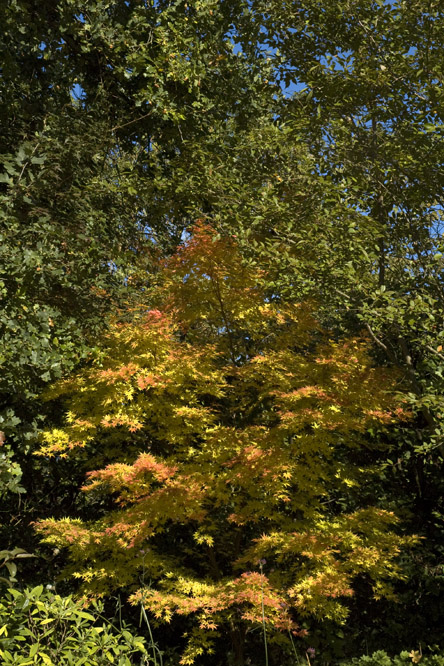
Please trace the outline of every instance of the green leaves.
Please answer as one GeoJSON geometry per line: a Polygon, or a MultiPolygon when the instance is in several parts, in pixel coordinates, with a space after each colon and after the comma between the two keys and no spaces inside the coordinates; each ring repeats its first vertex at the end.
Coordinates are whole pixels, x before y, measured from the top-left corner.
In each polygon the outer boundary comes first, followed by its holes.
{"type": "Polygon", "coordinates": [[[21,548],[15,548],[12,550],[4,550],[0,551],[0,567],[6,567],[8,573],[8,577],[1,576],[0,579],[3,583],[11,584],[17,582],[16,576],[17,572],[17,561],[26,558],[33,558],[35,556],[27,552],[21,548]]]}
{"type": "Polygon", "coordinates": [[[144,639],[131,633],[124,625],[119,629],[108,623],[103,623],[103,606],[97,602],[92,605],[91,612],[84,612],[84,604],[74,601],[71,596],[64,598],[38,587],[20,592],[13,589],[9,590],[0,602],[0,655],[4,664],[22,666],[33,664],[41,666],[57,666],[62,663],[71,666],[104,666],[104,664],[113,663],[119,666],[129,666],[142,658],[148,659],[144,639]]]}

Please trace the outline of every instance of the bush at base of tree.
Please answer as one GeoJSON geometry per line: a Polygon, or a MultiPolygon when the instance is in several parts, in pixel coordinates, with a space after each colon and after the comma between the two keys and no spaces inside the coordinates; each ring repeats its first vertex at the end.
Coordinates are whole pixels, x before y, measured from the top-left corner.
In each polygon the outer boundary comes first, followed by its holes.
{"type": "Polygon", "coordinates": [[[75,601],[70,597],[62,597],[48,591],[44,591],[42,586],[20,592],[11,588],[0,601],[0,656],[2,664],[12,666],[32,664],[38,666],[100,666],[113,663],[117,666],[137,666],[151,663],[143,637],[134,635],[124,628],[118,629],[108,622],[102,621],[101,604],[96,602],[92,609],[86,610],[83,604],[75,601]]]}
{"type": "Polygon", "coordinates": [[[372,654],[353,659],[345,662],[341,662],[341,666],[405,666],[408,664],[421,664],[421,666],[444,666],[444,654],[438,654],[427,656],[422,656],[421,650],[413,650],[409,652],[405,651],[396,656],[391,657],[384,651],[377,651],[372,654]]]}

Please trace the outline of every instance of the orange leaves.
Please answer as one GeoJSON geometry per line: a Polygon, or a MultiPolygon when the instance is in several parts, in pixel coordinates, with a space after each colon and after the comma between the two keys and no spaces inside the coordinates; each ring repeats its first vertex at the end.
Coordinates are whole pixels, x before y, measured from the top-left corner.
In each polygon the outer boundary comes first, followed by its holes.
{"type": "Polygon", "coordinates": [[[202,220],[198,220],[190,232],[189,236],[179,248],[174,256],[166,261],[167,273],[178,275],[183,279],[190,275],[190,278],[219,279],[228,278],[232,280],[238,277],[232,270],[233,264],[233,259],[238,259],[238,251],[234,240],[228,237],[222,238],[218,237],[213,228],[202,220]]]}
{"type": "Polygon", "coordinates": [[[163,482],[175,475],[178,470],[178,465],[169,466],[160,462],[153,456],[147,453],[140,455],[133,465],[133,479],[150,472],[158,482],[163,482]]]}
{"type": "MultiPolygon", "coordinates": [[[[285,571],[288,582],[286,589],[291,604],[302,615],[309,614],[341,621],[345,619],[347,612],[341,600],[353,594],[352,586],[354,577],[360,573],[370,574],[375,582],[375,591],[381,581],[400,576],[394,556],[410,542],[406,539],[398,536],[388,528],[397,521],[391,512],[370,508],[329,519],[319,513],[310,522],[310,527],[297,532],[276,531],[257,538],[254,546],[238,561],[238,565],[257,562],[259,558],[272,557],[281,570],[285,571]]],[[[387,594],[391,588],[385,583],[387,594]]]]}
{"type": "Polygon", "coordinates": [[[137,385],[140,390],[143,390],[149,388],[155,387],[159,385],[161,380],[159,375],[155,375],[151,373],[140,375],[137,378],[137,385]]]}
{"type": "Polygon", "coordinates": [[[150,454],[146,453],[139,456],[132,466],[119,463],[107,466],[105,469],[91,472],[87,475],[90,483],[82,489],[86,491],[90,491],[99,487],[105,485],[113,492],[120,490],[127,489],[124,496],[127,496],[129,490],[129,496],[134,502],[141,494],[146,495],[151,480],[157,481],[161,483],[174,476],[177,471],[177,466],[170,466],[158,461],[150,454]]]}
{"type": "Polygon", "coordinates": [[[177,253],[165,263],[164,274],[164,288],[160,291],[160,295],[168,312],[173,313],[182,330],[192,339],[211,341],[217,343],[218,348],[231,353],[231,359],[234,363],[236,359],[233,346],[234,329],[241,327],[246,318],[251,320],[253,313],[258,322],[261,318],[258,308],[262,300],[261,293],[257,283],[258,273],[244,267],[233,239],[217,237],[209,225],[200,220],[193,228],[189,238],[178,249],[177,253]]]}
{"type": "Polygon", "coordinates": [[[75,520],[65,519],[56,521],[52,519],[41,520],[37,525],[38,531],[48,536],[47,541],[55,545],[64,546],[68,546],[72,545],[75,549],[81,550],[88,547],[94,538],[94,533],[79,520],[75,520]]]}
{"type": "Polygon", "coordinates": [[[122,381],[126,382],[130,380],[133,375],[137,372],[139,368],[135,364],[131,363],[130,364],[121,366],[116,370],[109,368],[105,370],[97,372],[97,375],[99,378],[104,379],[107,383],[112,384],[118,381],[122,381]]]}
{"type": "Polygon", "coordinates": [[[288,596],[272,584],[266,575],[251,570],[233,578],[228,578],[211,583],[181,576],[168,575],[161,583],[161,590],[141,590],[131,596],[130,600],[134,604],[142,603],[159,619],[170,621],[174,614],[181,615],[198,615],[200,628],[213,630],[219,627],[225,612],[236,616],[243,621],[253,624],[259,624],[262,620],[262,607],[270,629],[298,632],[300,627],[291,618],[288,596]]]}
{"type": "MultiPolygon", "coordinates": [[[[125,508],[125,514],[116,514],[120,523],[121,515],[125,515],[125,521],[134,528],[133,545],[142,541],[158,527],[169,521],[177,522],[203,519],[205,515],[203,504],[206,494],[205,487],[198,478],[184,475],[177,476],[179,465],[168,465],[156,459],[153,455],[146,453],[140,455],[133,465],[114,464],[88,474],[90,483],[82,489],[88,492],[101,488],[117,494],[116,501],[118,505],[125,508]]],[[[113,528],[107,528],[106,534],[113,534],[113,528]]]]}

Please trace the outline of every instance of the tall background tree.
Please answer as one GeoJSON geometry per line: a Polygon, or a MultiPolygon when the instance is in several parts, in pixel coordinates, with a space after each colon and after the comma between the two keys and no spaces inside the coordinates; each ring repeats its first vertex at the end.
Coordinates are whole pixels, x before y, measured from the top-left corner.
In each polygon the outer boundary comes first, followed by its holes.
{"type": "MultiPolygon", "coordinates": [[[[180,183],[198,155],[217,153],[222,136],[233,144],[233,133],[267,112],[272,97],[259,74],[261,63],[250,63],[244,55],[235,53],[230,36],[237,20],[247,8],[241,3],[217,3],[73,2],[9,2],[0,8],[2,61],[0,84],[0,148],[2,156],[1,193],[1,346],[0,427],[5,436],[6,466],[13,450],[25,476],[26,497],[22,497],[20,510],[12,509],[13,524],[20,530],[58,498],[61,510],[75,502],[68,479],[73,474],[35,462],[29,454],[44,419],[49,417],[39,399],[43,386],[86,360],[107,322],[109,311],[127,301],[150,281],[152,257],[173,250],[190,221],[210,206],[200,181],[180,183]]],[[[5,537],[11,547],[18,536],[9,523],[5,537]]],[[[27,529],[25,540],[33,538],[27,529]]]]}
{"type": "MultiPolygon", "coordinates": [[[[306,237],[304,224],[287,213],[273,230],[273,241],[265,221],[261,243],[267,257],[274,246],[279,293],[299,292],[300,283],[323,304],[325,317],[341,330],[366,329],[373,338],[376,357],[401,368],[409,387],[408,396],[416,415],[415,425],[398,433],[387,461],[381,460],[381,486],[373,487],[384,503],[393,502],[403,511],[410,528],[426,537],[426,545],[409,561],[410,581],[400,594],[397,620],[391,619],[391,612],[384,616],[387,645],[427,635],[431,641],[439,641],[439,632],[430,631],[442,602],[442,394],[443,285],[442,280],[442,220],[443,162],[442,47],[443,8],[439,2],[389,2],[371,1],[324,3],[303,1],[287,3],[262,2],[252,3],[256,20],[265,27],[261,40],[272,48],[278,75],[284,86],[298,90],[287,97],[280,118],[296,142],[303,137],[312,157],[319,193],[313,232],[306,237]],[[408,619],[414,606],[418,620],[413,626],[408,619]]],[[[363,620],[367,622],[373,611],[363,604],[363,620]]]]}

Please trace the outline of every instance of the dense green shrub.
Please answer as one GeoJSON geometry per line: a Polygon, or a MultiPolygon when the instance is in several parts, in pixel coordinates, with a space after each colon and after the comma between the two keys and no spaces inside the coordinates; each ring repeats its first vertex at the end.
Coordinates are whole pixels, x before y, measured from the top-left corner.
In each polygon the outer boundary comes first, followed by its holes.
{"type": "Polygon", "coordinates": [[[134,635],[124,628],[118,629],[105,620],[101,620],[101,605],[96,603],[86,611],[83,605],[69,597],[62,597],[45,590],[41,586],[21,592],[11,588],[0,601],[0,658],[3,665],[25,666],[29,665],[44,666],[98,666],[114,664],[118,666],[139,666],[150,663],[144,639],[134,635]]]}
{"type": "Polygon", "coordinates": [[[403,651],[399,656],[389,657],[385,651],[378,651],[369,656],[363,656],[359,658],[354,658],[348,661],[341,662],[341,666],[405,666],[415,664],[420,664],[420,666],[444,666],[444,655],[440,655],[422,656],[420,651],[413,650],[409,652],[403,651]]]}

